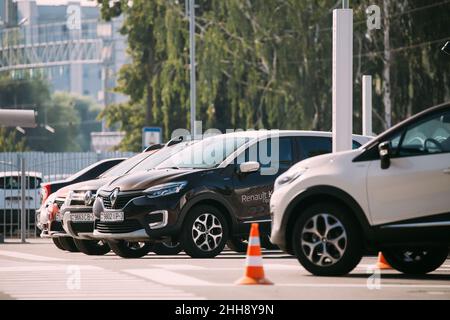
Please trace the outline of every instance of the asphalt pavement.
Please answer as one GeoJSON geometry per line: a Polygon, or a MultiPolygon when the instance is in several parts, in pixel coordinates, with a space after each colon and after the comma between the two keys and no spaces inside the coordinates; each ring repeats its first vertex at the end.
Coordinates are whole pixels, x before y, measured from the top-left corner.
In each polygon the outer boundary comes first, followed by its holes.
{"type": "Polygon", "coordinates": [[[158,256],[152,253],[140,259],[123,259],[111,253],[104,256],[88,256],[81,253],[71,253],[58,250],[50,240],[36,239],[24,244],[9,242],[0,245],[0,299],[160,299],[164,300],[189,299],[247,299],[254,300],[277,299],[450,299],[450,259],[434,272],[422,277],[408,277],[394,270],[376,270],[376,257],[365,257],[353,272],[343,277],[316,277],[304,270],[295,258],[279,251],[263,251],[265,275],[275,285],[267,286],[240,286],[233,284],[243,275],[244,269],[245,255],[226,250],[215,259],[193,259],[183,253],[173,256],[158,256]]]}

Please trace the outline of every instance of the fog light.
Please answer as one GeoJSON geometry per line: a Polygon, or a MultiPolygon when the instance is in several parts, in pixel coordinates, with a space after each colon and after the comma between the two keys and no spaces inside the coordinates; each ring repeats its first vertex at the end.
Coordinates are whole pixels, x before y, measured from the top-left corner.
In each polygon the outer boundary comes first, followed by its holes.
{"type": "Polygon", "coordinates": [[[168,222],[168,211],[164,210],[159,210],[161,211],[154,211],[149,213],[149,221],[150,219],[149,227],[152,229],[157,229],[162,228],[166,226],[168,222]]]}

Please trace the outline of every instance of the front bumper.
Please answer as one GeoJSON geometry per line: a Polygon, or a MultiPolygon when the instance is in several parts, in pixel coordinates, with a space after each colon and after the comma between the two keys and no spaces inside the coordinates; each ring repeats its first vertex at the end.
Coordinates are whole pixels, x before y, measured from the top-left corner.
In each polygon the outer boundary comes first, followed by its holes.
{"type": "Polygon", "coordinates": [[[74,238],[88,240],[93,239],[94,223],[94,217],[92,211],[92,207],[86,206],[63,206],[61,209],[61,214],[63,217],[63,228],[67,234],[74,238]],[[71,213],[80,213],[88,215],[92,215],[91,219],[87,219],[83,221],[71,221],[71,213]]]}
{"type": "Polygon", "coordinates": [[[275,191],[272,195],[270,202],[270,211],[272,220],[270,241],[284,251],[287,252],[286,231],[286,225],[282,223],[285,216],[287,208],[289,204],[289,200],[286,196],[285,192],[275,191]]]}
{"type": "Polygon", "coordinates": [[[137,240],[141,241],[156,240],[166,237],[177,237],[180,228],[179,223],[179,219],[181,211],[181,203],[185,203],[179,194],[176,194],[158,198],[149,198],[143,195],[138,195],[128,201],[122,209],[117,209],[105,208],[104,202],[101,196],[96,199],[93,210],[96,219],[94,229],[93,238],[98,239],[110,239],[137,240]],[[124,212],[124,220],[119,222],[108,222],[100,220],[101,213],[113,213],[116,212],[124,212]]]}
{"type": "Polygon", "coordinates": [[[63,228],[62,221],[54,220],[56,221],[53,221],[49,222],[49,227],[47,233],[42,237],[50,238],[63,237],[67,237],[69,236],[65,231],[63,228]]]}

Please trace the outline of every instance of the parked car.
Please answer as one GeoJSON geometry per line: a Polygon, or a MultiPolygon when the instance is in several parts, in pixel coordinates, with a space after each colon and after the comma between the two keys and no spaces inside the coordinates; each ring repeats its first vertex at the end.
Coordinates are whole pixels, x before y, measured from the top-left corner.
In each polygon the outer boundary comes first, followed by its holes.
{"type": "MultiPolygon", "coordinates": [[[[147,254],[145,243],[169,239],[173,242],[180,242],[186,253],[195,258],[214,257],[222,251],[229,238],[248,234],[250,223],[258,221],[262,226],[262,232],[268,234],[270,225],[269,202],[275,178],[296,162],[312,154],[319,153],[317,145],[310,150],[301,146],[311,139],[322,142],[329,143],[332,133],[304,131],[248,131],[209,137],[186,148],[159,165],[156,170],[124,176],[104,186],[98,191],[93,210],[96,219],[93,236],[99,239],[111,241],[110,246],[117,255],[127,258],[135,258],[147,254]],[[126,244],[130,242],[142,243],[141,248],[131,248],[126,244]]],[[[354,136],[355,143],[359,145],[371,138],[354,136]]]]}
{"type": "Polygon", "coordinates": [[[63,187],[76,183],[93,179],[99,176],[105,172],[126,159],[127,158],[112,158],[99,161],[91,165],[64,179],[50,182],[45,182],[41,184],[41,206],[43,205],[48,196],[63,187]]]}
{"type": "MultiPolygon", "coordinates": [[[[193,142],[183,142],[182,140],[172,141],[165,146],[142,154],[125,161],[115,167],[99,178],[76,184],[70,186],[70,192],[62,208],[60,213],[63,218],[63,227],[67,234],[73,237],[75,244],[80,251],[89,255],[103,255],[110,251],[109,245],[105,241],[93,240],[92,235],[94,228],[94,216],[92,212],[92,208],[98,188],[124,175],[142,171],[149,171],[174,154],[180,151],[193,142]]],[[[151,245],[151,250],[158,254],[178,254],[182,249],[179,243],[163,242],[151,245]]],[[[136,247],[137,243],[130,243],[129,246],[136,247]]]]}
{"type": "Polygon", "coordinates": [[[35,219],[37,227],[41,230],[41,237],[49,237],[48,230],[49,223],[48,206],[56,200],[54,198],[47,202],[49,196],[62,188],[72,184],[93,179],[106,172],[116,165],[122,162],[125,158],[113,158],[99,161],[83,169],[63,180],[41,183],[40,195],[41,203],[39,208],[36,213],[35,219]]]}
{"type": "Polygon", "coordinates": [[[273,218],[271,240],[287,252],[295,254],[302,266],[315,275],[343,275],[351,271],[359,262],[363,254],[369,250],[380,250],[391,267],[407,274],[425,274],[438,268],[447,258],[450,241],[450,102],[426,110],[402,122],[383,133],[367,144],[356,150],[320,156],[298,163],[276,180],[274,193],[271,200],[271,210],[273,218]]]}
{"type": "MultiPolygon", "coordinates": [[[[0,173],[0,231],[6,230],[11,232],[20,227],[20,220],[22,204],[21,171],[5,171],[0,173]]],[[[25,174],[25,198],[26,220],[26,225],[33,226],[35,221],[35,212],[39,205],[39,192],[42,179],[42,174],[39,172],[26,171],[25,174]]]]}
{"type": "MultiPolygon", "coordinates": [[[[75,252],[80,251],[76,245],[72,236],[66,233],[63,227],[61,209],[66,200],[71,190],[72,185],[68,185],[56,191],[56,192],[54,197],[49,197],[40,208],[44,214],[40,213],[40,225],[43,227],[41,237],[47,238],[51,238],[55,244],[59,249],[75,252]]],[[[112,169],[122,170],[121,168],[127,169],[130,164],[134,165],[145,159],[154,151],[150,151],[161,146],[156,146],[146,149],[145,151],[128,159],[119,161],[116,165],[103,172],[98,178],[108,178],[112,169]]],[[[83,184],[87,181],[82,181],[77,184],[83,184]]],[[[80,171],[85,173],[87,168],[80,171]]],[[[80,176],[77,172],[74,176],[80,176]]],[[[80,175],[85,177],[88,175],[80,175]]]]}

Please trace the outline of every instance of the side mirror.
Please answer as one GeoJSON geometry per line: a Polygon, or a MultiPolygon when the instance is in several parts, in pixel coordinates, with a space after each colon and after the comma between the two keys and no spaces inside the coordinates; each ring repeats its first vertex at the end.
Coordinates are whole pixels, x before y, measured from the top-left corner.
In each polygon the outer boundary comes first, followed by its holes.
{"type": "Polygon", "coordinates": [[[260,163],[255,161],[248,161],[250,162],[245,162],[241,164],[240,163],[239,169],[240,173],[249,173],[258,171],[260,168],[260,163]]]}
{"type": "Polygon", "coordinates": [[[389,140],[384,142],[380,143],[378,147],[380,159],[381,161],[381,169],[388,169],[390,166],[390,159],[391,153],[389,140]]]}

